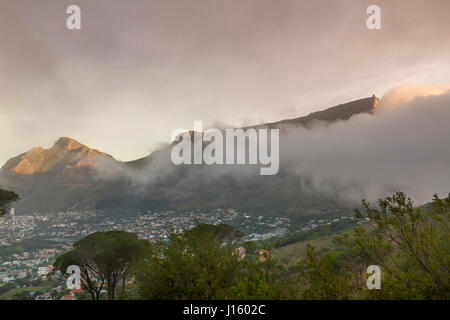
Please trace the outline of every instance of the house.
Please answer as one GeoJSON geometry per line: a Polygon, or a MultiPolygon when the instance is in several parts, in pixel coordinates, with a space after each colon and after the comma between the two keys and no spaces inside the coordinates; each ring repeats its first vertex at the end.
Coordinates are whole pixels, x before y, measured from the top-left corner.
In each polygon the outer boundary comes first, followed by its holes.
{"type": "Polygon", "coordinates": [[[38,276],[43,276],[47,275],[50,271],[47,267],[39,267],[37,272],[38,276]]]}
{"type": "Polygon", "coordinates": [[[71,294],[75,296],[78,294],[85,292],[81,289],[73,289],[72,291],[71,289],[71,294]]]}
{"type": "Polygon", "coordinates": [[[76,300],[76,296],[75,295],[71,293],[72,294],[68,294],[62,295],[64,296],[60,299],[63,300],[76,300]]]}
{"type": "Polygon", "coordinates": [[[52,300],[50,293],[43,293],[43,294],[36,297],[35,300],[52,300]]]}

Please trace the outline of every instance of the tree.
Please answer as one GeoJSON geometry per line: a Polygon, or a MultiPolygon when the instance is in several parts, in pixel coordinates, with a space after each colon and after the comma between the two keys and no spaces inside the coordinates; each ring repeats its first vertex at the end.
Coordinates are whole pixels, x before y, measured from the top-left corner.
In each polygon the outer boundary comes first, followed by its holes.
{"type": "Polygon", "coordinates": [[[298,282],[296,274],[289,274],[284,266],[280,264],[278,260],[274,259],[273,254],[273,249],[274,243],[272,242],[263,246],[264,247],[256,252],[260,254],[250,256],[242,262],[241,266],[239,278],[236,284],[230,290],[229,298],[235,300],[270,300],[293,299],[298,298],[298,282]]]}
{"type": "Polygon", "coordinates": [[[0,189],[0,216],[4,215],[9,210],[11,203],[20,200],[20,197],[14,192],[0,189]]]}
{"type": "Polygon", "coordinates": [[[225,224],[220,224],[216,225],[210,224],[198,224],[196,227],[191,229],[192,230],[185,231],[185,236],[188,238],[202,237],[204,236],[215,240],[220,243],[233,243],[242,239],[245,234],[242,232],[233,228],[232,226],[225,224]]]}
{"type": "Polygon", "coordinates": [[[371,221],[375,229],[370,237],[355,229],[355,241],[367,249],[363,251],[365,258],[378,264],[387,273],[388,281],[384,281],[388,286],[387,290],[383,290],[386,294],[385,298],[395,298],[450,299],[449,281],[450,259],[450,249],[448,240],[449,228],[450,199],[439,199],[435,194],[432,204],[419,208],[415,208],[411,199],[401,192],[397,192],[394,196],[378,200],[378,208],[372,208],[364,199],[362,203],[364,212],[355,209],[355,215],[358,219],[371,221]],[[394,248],[394,253],[389,256],[385,255],[387,246],[394,248]]]}
{"type": "Polygon", "coordinates": [[[302,293],[304,299],[325,299],[329,300],[346,299],[350,298],[354,288],[350,283],[350,278],[349,274],[346,270],[345,266],[339,258],[337,251],[332,251],[322,254],[314,247],[308,244],[306,252],[306,256],[299,264],[300,274],[302,277],[306,288],[302,293]]]}
{"type": "Polygon", "coordinates": [[[226,241],[233,239],[235,233],[232,227],[200,224],[192,229],[181,234],[172,233],[167,244],[160,240],[153,245],[151,254],[137,273],[136,278],[139,297],[152,300],[167,299],[216,299],[225,298],[227,290],[237,278],[239,263],[231,243],[226,241]]]}
{"type": "Polygon", "coordinates": [[[203,300],[220,299],[278,299],[282,297],[293,297],[285,284],[290,282],[282,277],[283,272],[268,250],[264,261],[260,262],[256,259],[247,257],[243,260],[238,259],[236,253],[237,239],[241,238],[243,234],[226,225],[216,225],[200,224],[192,229],[181,234],[172,234],[167,244],[160,240],[152,246],[152,254],[145,262],[137,273],[136,278],[137,289],[139,298],[154,300],[205,299],[203,300]]]}
{"type": "Polygon", "coordinates": [[[335,240],[340,247],[335,250],[340,252],[340,258],[344,261],[347,268],[353,277],[355,288],[362,289],[366,288],[366,271],[368,266],[373,264],[380,265],[384,263],[389,255],[392,251],[392,246],[376,233],[372,232],[367,232],[363,227],[358,227],[354,229],[353,234],[346,233],[340,236],[336,236],[335,240]],[[374,252],[378,252],[376,256],[370,253],[374,252]]]}
{"type": "Polygon", "coordinates": [[[69,265],[76,265],[80,267],[83,288],[89,292],[93,300],[99,300],[101,291],[106,284],[107,288],[107,299],[114,299],[117,283],[121,278],[123,290],[125,289],[126,278],[134,264],[148,255],[150,244],[147,240],[140,240],[136,234],[120,231],[110,231],[108,232],[100,232],[94,233],[78,241],[74,245],[74,250],[68,252],[62,255],[55,261],[54,266],[64,274],[69,265]]]}
{"type": "Polygon", "coordinates": [[[80,268],[81,278],[81,285],[83,289],[90,293],[92,300],[100,300],[100,293],[104,286],[106,279],[102,273],[98,272],[94,262],[83,254],[81,250],[76,249],[66,253],[62,255],[57,258],[53,265],[56,270],[60,270],[62,274],[65,274],[68,267],[72,265],[76,265],[80,268]]]}

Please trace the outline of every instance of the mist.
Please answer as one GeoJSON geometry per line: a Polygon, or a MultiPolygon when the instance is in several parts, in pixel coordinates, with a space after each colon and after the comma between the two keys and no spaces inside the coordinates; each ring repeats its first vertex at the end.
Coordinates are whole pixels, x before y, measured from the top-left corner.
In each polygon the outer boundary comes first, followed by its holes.
{"type": "MultiPolygon", "coordinates": [[[[445,197],[450,191],[450,99],[450,86],[425,86],[403,85],[391,90],[383,96],[374,112],[370,114],[359,114],[347,120],[329,124],[317,122],[309,129],[302,127],[284,127],[280,139],[280,174],[307,178],[311,183],[310,188],[320,192],[355,201],[365,198],[372,201],[399,191],[404,191],[419,204],[430,200],[435,192],[445,197]]],[[[155,153],[139,168],[119,167],[112,165],[103,165],[99,175],[103,179],[128,179],[137,190],[155,187],[170,180],[173,186],[208,185],[213,188],[219,179],[231,179],[237,183],[259,176],[259,166],[251,165],[185,165],[175,166],[170,159],[170,146],[166,146],[155,153]]]]}
{"type": "Polygon", "coordinates": [[[445,197],[450,190],[450,90],[438,96],[447,86],[421,86],[403,85],[391,90],[383,97],[374,113],[357,115],[347,121],[343,121],[327,126],[318,124],[311,130],[301,129],[291,130],[282,144],[283,153],[281,157],[294,174],[310,176],[316,189],[327,192],[339,190],[342,196],[354,199],[366,198],[371,200],[392,194],[397,191],[404,191],[419,203],[429,201],[434,193],[445,197]]]}

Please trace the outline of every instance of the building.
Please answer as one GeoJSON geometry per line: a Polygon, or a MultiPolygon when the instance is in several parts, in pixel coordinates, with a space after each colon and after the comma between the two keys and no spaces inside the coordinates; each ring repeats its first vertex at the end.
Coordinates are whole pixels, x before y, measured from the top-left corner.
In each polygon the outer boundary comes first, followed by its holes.
{"type": "Polygon", "coordinates": [[[50,271],[48,267],[39,267],[37,273],[38,276],[46,276],[50,271]]]}
{"type": "Polygon", "coordinates": [[[43,293],[43,294],[36,297],[35,300],[52,300],[50,293],[43,293]]]}
{"type": "Polygon", "coordinates": [[[240,261],[244,259],[246,254],[246,249],[243,247],[239,247],[235,250],[235,254],[238,260],[240,261]]]}
{"type": "Polygon", "coordinates": [[[61,300],[76,300],[76,296],[74,294],[70,293],[71,294],[67,294],[63,295],[63,298],[62,296],[61,300]]]}

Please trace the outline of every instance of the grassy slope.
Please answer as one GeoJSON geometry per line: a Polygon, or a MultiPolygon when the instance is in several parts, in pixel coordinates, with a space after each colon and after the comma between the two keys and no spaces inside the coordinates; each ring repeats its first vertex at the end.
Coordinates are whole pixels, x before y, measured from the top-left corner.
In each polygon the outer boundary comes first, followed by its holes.
{"type": "Polygon", "coordinates": [[[312,239],[298,242],[285,246],[278,248],[274,250],[274,257],[289,267],[296,265],[305,255],[306,250],[308,243],[320,250],[325,250],[332,249],[336,247],[334,240],[336,236],[341,235],[348,233],[352,233],[354,229],[350,229],[331,234],[330,235],[322,236],[312,239]]]}
{"type": "Polygon", "coordinates": [[[1,295],[0,296],[0,300],[11,300],[13,295],[25,291],[25,292],[29,292],[44,291],[49,289],[49,287],[28,287],[24,288],[17,288],[9,291],[1,295]]]}

